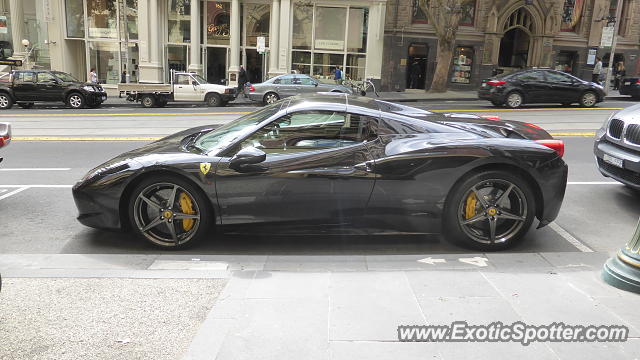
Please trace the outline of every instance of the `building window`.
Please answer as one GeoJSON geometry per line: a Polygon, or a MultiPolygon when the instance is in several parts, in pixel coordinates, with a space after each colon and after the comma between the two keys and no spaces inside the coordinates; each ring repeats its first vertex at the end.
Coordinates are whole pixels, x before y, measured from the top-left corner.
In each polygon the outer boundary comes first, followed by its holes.
{"type": "Polygon", "coordinates": [[[459,25],[462,26],[474,26],[475,20],[475,14],[476,6],[475,1],[472,2],[463,4],[462,7],[462,13],[459,21],[459,25]]]}
{"type": "MultiPolygon", "coordinates": [[[[412,23],[417,24],[428,24],[428,17],[424,11],[422,7],[429,7],[429,0],[412,0],[412,23]]],[[[468,3],[463,4],[461,9],[462,13],[459,22],[459,26],[474,26],[475,22],[476,0],[468,3]]]]}
{"type": "Polygon", "coordinates": [[[231,10],[230,3],[224,2],[210,2],[207,3],[207,45],[230,45],[230,28],[231,10]]]}
{"type": "MultiPolygon", "coordinates": [[[[421,0],[413,0],[412,13],[412,23],[420,24],[424,24],[428,23],[428,19],[427,16],[420,5],[421,0]]],[[[426,1],[425,4],[427,4],[426,1]]]]}
{"type": "Polygon", "coordinates": [[[347,51],[362,53],[366,52],[367,35],[368,13],[368,9],[362,8],[350,8],[349,13],[347,39],[347,51]]]}
{"type": "MultiPolygon", "coordinates": [[[[618,35],[623,36],[628,35],[629,31],[629,26],[631,22],[631,17],[630,5],[631,1],[627,0],[624,0],[622,4],[622,9],[619,21],[620,21],[618,31],[618,35]]],[[[615,17],[616,11],[617,2],[612,1],[612,5],[613,9],[612,10],[615,17]]]]}
{"type": "Polygon", "coordinates": [[[118,38],[117,23],[117,15],[116,0],[87,0],[87,17],[88,21],[89,37],[96,38],[118,38]]]}
{"type": "Polygon", "coordinates": [[[293,19],[292,40],[292,47],[295,49],[301,49],[310,50],[312,45],[313,19],[313,6],[301,5],[296,5],[294,9],[293,19]]]}
{"type": "Polygon", "coordinates": [[[563,10],[561,27],[561,31],[566,32],[574,32],[581,17],[584,3],[584,0],[565,0],[563,10]]]}
{"type": "Polygon", "coordinates": [[[67,37],[74,38],[85,38],[84,21],[84,11],[83,0],[66,0],[65,7],[67,37]]]}
{"type": "Polygon", "coordinates": [[[473,59],[474,53],[473,48],[465,47],[457,47],[454,52],[453,65],[453,75],[451,79],[451,83],[456,83],[469,84],[471,79],[473,59]]]}
{"type": "Polygon", "coordinates": [[[266,4],[243,4],[244,13],[244,20],[246,24],[246,37],[245,46],[253,47],[257,47],[257,37],[265,37],[265,46],[269,47],[270,16],[271,6],[266,4]]]}
{"type": "Polygon", "coordinates": [[[120,81],[120,68],[119,64],[120,52],[120,46],[118,42],[104,41],[91,41],[87,42],[89,49],[89,68],[95,68],[98,75],[98,79],[99,83],[116,84],[120,81]]]}
{"type": "MultiPolygon", "coordinates": [[[[168,43],[181,43],[190,42],[190,6],[191,2],[188,0],[171,0],[167,2],[169,7],[168,16],[168,43]]],[[[148,14],[151,16],[157,16],[157,14],[148,14]]]]}
{"type": "Polygon", "coordinates": [[[138,6],[138,0],[126,0],[126,30],[128,34],[128,38],[132,40],[138,40],[138,27],[137,20],[138,16],[137,12],[138,6]]]}

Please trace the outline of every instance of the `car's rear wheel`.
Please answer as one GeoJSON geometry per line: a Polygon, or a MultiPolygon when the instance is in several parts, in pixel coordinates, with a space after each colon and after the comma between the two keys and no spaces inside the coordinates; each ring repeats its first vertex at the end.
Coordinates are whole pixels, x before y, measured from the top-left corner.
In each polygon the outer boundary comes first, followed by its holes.
{"type": "Polygon", "coordinates": [[[33,107],[34,105],[34,103],[18,103],[18,107],[19,106],[24,109],[29,109],[33,107]]]}
{"type": "Polygon", "coordinates": [[[529,184],[519,176],[503,171],[484,171],[468,178],[454,187],[446,203],[444,218],[444,234],[446,239],[470,248],[485,251],[494,251],[506,249],[522,241],[535,217],[535,201],[533,192],[529,184]]]}
{"type": "Polygon", "coordinates": [[[506,98],[505,105],[510,108],[516,108],[520,107],[523,103],[523,97],[521,93],[515,91],[510,93],[509,93],[506,98]]]}
{"type": "Polygon", "coordinates": [[[6,110],[11,109],[13,105],[13,101],[9,94],[5,93],[0,93],[0,110],[6,110]]]}
{"type": "Polygon", "coordinates": [[[592,107],[596,105],[597,101],[597,96],[594,92],[590,91],[585,91],[587,92],[583,93],[580,99],[580,105],[583,107],[592,107]]]}
{"type": "Polygon", "coordinates": [[[211,93],[213,94],[208,94],[206,98],[206,102],[207,106],[212,107],[218,107],[222,105],[222,100],[219,94],[215,93],[211,93]]]}
{"type": "Polygon", "coordinates": [[[275,103],[276,102],[280,99],[279,95],[273,92],[269,92],[263,96],[263,103],[266,105],[275,103]]]}
{"type": "Polygon", "coordinates": [[[84,107],[85,105],[85,99],[83,95],[79,93],[71,93],[67,98],[67,102],[68,106],[74,109],[80,109],[84,107]]]}
{"type": "Polygon", "coordinates": [[[151,108],[156,106],[156,99],[154,96],[150,95],[143,95],[141,99],[141,105],[146,108],[151,108]]]}
{"type": "Polygon", "coordinates": [[[129,215],[132,228],[141,236],[157,247],[168,249],[178,249],[193,245],[205,237],[211,222],[212,215],[210,205],[206,203],[206,198],[193,184],[181,178],[173,176],[157,176],[143,181],[132,191],[132,195],[129,200],[129,215]]]}

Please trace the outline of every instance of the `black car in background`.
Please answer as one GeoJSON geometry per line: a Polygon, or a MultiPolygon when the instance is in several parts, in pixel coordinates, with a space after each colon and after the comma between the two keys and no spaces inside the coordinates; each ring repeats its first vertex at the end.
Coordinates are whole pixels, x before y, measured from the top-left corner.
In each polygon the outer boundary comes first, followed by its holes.
{"type": "Polygon", "coordinates": [[[524,104],[541,103],[559,103],[566,106],[575,103],[579,104],[584,107],[592,107],[604,100],[605,94],[602,86],[592,82],[585,81],[566,73],[549,69],[530,69],[483,80],[481,87],[478,91],[478,98],[490,101],[495,106],[505,106],[511,108],[517,108],[524,104]]]}
{"type": "Polygon", "coordinates": [[[97,108],[108,98],[105,91],[100,85],[83,82],[64,72],[43,70],[19,70],[0,76],[0,110],[10,109],[16,103],[23,108],[31,108],[35,103],[48,102],[62,102],[75,109],[87,107],[97,108]]]}
{"type": "Polygon", "coordinates": [[[619,91],[620,95],[627,95],[631,96],[634,100],[640,100],[640,77],[636,76],[637,77],[625,77],[620,84],[619,91]]]}

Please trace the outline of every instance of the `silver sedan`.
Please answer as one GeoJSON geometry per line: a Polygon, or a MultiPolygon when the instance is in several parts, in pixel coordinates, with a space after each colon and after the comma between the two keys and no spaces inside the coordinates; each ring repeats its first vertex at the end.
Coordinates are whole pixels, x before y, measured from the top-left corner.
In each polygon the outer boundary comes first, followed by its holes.
{"type": "Polygon", "coordinates": [[[248,89],[248,96],[252,101],[261,102],[264,104],[270,104],[275,102],[282,98],[303,94],[322,92],[335,92],[352,94],[352,89],[343,85],[322,83],[307,75],[301,74],[291,74],[287,75],[281,75],[270,79],[262,83],[251,85],[248,89]]]}

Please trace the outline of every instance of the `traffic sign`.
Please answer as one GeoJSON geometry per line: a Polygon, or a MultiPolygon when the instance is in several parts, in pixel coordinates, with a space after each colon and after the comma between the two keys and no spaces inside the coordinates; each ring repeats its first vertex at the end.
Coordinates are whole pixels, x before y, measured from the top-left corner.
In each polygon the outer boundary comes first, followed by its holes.
{"type": "Polygon", "coordinates": [[[261,36],[257,37],[257,51],[262,54],[262,53],[266,52],[266,40],[264,36],[261,36]]]}

